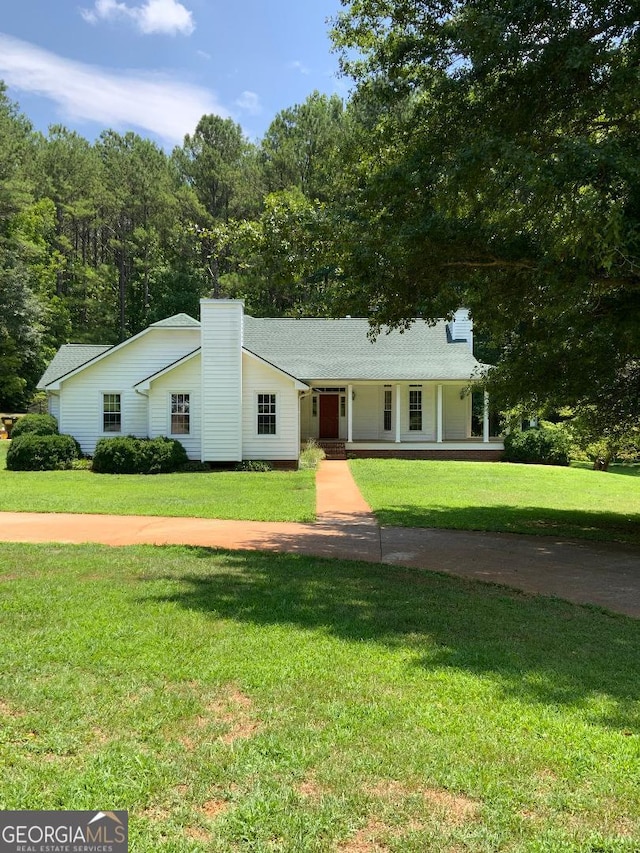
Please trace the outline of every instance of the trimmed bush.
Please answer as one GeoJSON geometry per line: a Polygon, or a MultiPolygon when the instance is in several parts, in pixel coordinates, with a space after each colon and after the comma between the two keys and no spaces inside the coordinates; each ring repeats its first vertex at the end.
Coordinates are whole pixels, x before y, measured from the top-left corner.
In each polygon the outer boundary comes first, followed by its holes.
{"type": "Polygon", "coordinates": [[[97,442],[93,460],[92,469],[94,473],[123,474],[146,474],[169,473],[177,470],[188,462],[186,450],[179,441],[165,437],[159,437],[153,439],[125,436],[101,439],[97,442]]]}
{"type": "Polygon", "coordinates": [[[256,472],[269,472],[273,470],[273,466],[270,462],[262,460],[245,460],[238,463],[235,467],[235,471],[256,472]]]}
{"type": "Polygon", "coordinates": [[[564,430],[550,425],[521,431],[515,430],[507,434],[504,439],[505,452],[504,457],[505,461],[511,462],[568,466],[570,461],[570,439],[564,430]]]}
{"type": "Polygon", "coordinates": [[[7,453],[6,466],[8,470],[19,471],[36,471],[57,470],[71,468],[74,461],[80,457],[81,453],[80,447],[72,436],[56,434],[42,435],[34,433],[25,433],[12,440],[7,453]]]}
{"type": "Polygon", "coordinates": [[[16,439],[24,434],[53,435],[59,434],[57,420],[52,416],[48,414],[26,414],[18,419],[14,425],[11,434],[12,439],[16,439]]]}

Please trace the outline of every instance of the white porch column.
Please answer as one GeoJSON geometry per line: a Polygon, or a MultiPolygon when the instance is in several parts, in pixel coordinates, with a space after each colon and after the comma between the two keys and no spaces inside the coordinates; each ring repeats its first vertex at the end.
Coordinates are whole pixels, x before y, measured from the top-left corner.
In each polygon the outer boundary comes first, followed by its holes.
{"type": "Polygon", "coordinates": [[[440,383],[437,387],[437,395],[436,414],[437,418],[436,429],[436,439],[438,443],[442,443],[443,439],[443,387],[440,383]]]}
{"type": "Polygon", "coordinates": [[[398,383],[395,387],[395,443],[401,443],[401,387],[398,383]]]}
{"type": "Polygon", "coordinates": [[[489,424],[489,394],[485,390],[484,395],[483,422],[483,442],[489,442],[490,435],[489,424]]]}
{"type": "Polygon", "coordinates": [[[348,384],[347,393],[347,442],[353,442],[353,386],[348,384]]]}

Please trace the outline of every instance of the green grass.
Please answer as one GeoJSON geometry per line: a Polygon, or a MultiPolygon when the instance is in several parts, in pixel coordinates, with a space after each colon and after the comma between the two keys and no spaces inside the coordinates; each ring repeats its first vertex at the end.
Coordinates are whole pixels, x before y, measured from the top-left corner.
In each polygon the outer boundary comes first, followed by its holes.
{"type": "Polygon", "coordinates": [[[350,461],[351,469],[362,492],[381,524],[396,526],[449,528],[549,535],[640,544],[640,466],[613,466],[608,474],[579,467],[565,468],[548,466],[466,462],[362,459],[350,461]]]}
{"type": "Polygon", "coordinates": [[[0,545],[0,809],[129,809],[131,851],[235,851],[332,851],[568,853],[631,853],[640,849],[640,622],[588,608],[416,570],[273,554],[219,552],[193,548],[0,545]]]}
{"type": "MultiPolygon", "coordinates": [[[[194,517],[264,521],[312,521],[315,517],[315,480],[313,471],[275,471],[267,473],[225,471],[144,476],[128,475],[99,475],[86,471],[21,472],[7,471],[4,462],[5,450],[0,460],[0,511],[60,512],[102,514],[194,517]]],[[[0,442],[1,453],[8,442],[0,442]]]]}

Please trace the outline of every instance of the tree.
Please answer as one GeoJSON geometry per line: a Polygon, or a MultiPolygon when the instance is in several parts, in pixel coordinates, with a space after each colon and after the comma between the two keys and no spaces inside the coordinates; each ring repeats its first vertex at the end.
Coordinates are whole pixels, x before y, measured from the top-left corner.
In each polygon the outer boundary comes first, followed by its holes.
{"type": "Polygon", "coordinates": [[[613,388],[640,351],[640,38],[637,3],[626,0],[462,0],[454,4],[440,0],[342,0],[345,10],[335,23],[333,37],[342,54],[342,66],[359,83],[351,106],[360,124],[358,156],[351,165],[350,190],[342,201],[344,242],[351,303],[379,323],[402,324],[418,314],[435,319],[467,303],[486,341],[503,352],[491,383],[505,405],[528,399],[533,407],[549,402],[599,406],[601,388],[613,388]]]}
{"type": "Polygon", "coordinates": [[[193,135],[186,135],[183,146],[174,150],[173,159],[181,176],[195,191],[198,198],[212,220],[227,221],[231,218],[242,218],[254,212],[259,208],[259,195],[256,191],[256,165],[255,148],[244,137],[241,127],[230,119],[223,119],[215,115],[205,115],[200,120],[193,135]]]}
{"type": "Polygon", "coordinates": [[[307,198],[326,200],[331,194],[333,176],[337,168],[337,156],[342,136],[343,106],[341,99],[336,95],[329,97],[316,91],[309,96],[304,103],[281,111],[271,123],[260,146],[260,158],[264,171],[267,191],[271,193],[298,187],[307,198]]]}
{"type": "Polygon", "coordinates": [[[264,210],[258,220],[236,224],[233,233],[227,233],[226,251],[233,256],[235,272],[224,279],[225,292],[244,298],[249,312],[264,316],[326,316],[333,301],[338,276],[331,244],[331,225],[325,206],[304,196],[300,189],[294,188],[269,195],[265,198],[264,210]]]}
{"type": "Polygon", "coordinates": [[[121,135],[113,131],[104,131],[96,146],[104,168],[104,185],[100,213],[101,238],[107,260],[115,267],[115,283],[118,311],[118,337],[122,339],[143,329],[149,323],[156,282],[156,274],[166,263],[165,246],[173,237],[173,230],[178,211],[178,183],[165,154],[153,143],[131,132],[121,135]]]}
{"type": "Polygon", "coordinates": [[[32,158],[32,133],[30,125],[6,96],[4,86],[0,83],[0,410],[19,410],[25,406],[38,378],[42,366],[41,333],[41,307],[34,292],[29,260],[38,253],[34,244],[38,239],[38,226],[34,223],[44,221],[47,216],[29,215],[33,210],[32,186],[27,167],[32,158]]]}

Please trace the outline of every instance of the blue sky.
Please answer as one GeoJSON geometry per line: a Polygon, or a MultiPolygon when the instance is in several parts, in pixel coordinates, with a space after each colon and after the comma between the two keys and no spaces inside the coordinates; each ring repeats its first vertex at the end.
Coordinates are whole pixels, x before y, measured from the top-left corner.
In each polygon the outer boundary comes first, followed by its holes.
{"type": "Polygon", "coordinates": [[[314,90],[346,96],[349,84],[337,74],[337,58],[331,51],[327,21],[340,10],[340,0],[4,0],[0,14],[0,78],[7,83],[9,95],[39,130],[46,132],[49,125],[60,123],[93,140],[102,129],[131,130],[153,139],[169,149],[193,131],[202,114],[213,113],[236,120],[250,139],[260,139],[278,111],[303,101],[314,90]]]}

